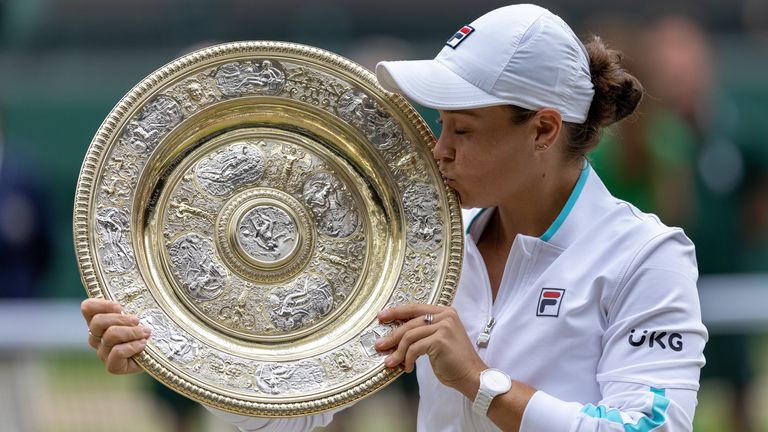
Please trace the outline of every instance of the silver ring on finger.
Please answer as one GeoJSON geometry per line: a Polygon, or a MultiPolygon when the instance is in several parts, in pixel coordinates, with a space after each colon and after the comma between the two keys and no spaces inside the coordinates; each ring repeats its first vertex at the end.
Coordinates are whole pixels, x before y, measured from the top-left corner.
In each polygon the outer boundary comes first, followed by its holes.
{"type": "Polygon", "coordinates": [[[89,328],[88,332],[89,336],[90,336],[96,339],[100,343],[102,342],[102,338],[93,334],[91,330],[89,328]]]}
{"type": "Polygon", "coordinates": [[[433,323],[433,319],[434,317],[432,313],[429,313],[424,316],[424,321],[427,325],[431,325],[433,323]]]}

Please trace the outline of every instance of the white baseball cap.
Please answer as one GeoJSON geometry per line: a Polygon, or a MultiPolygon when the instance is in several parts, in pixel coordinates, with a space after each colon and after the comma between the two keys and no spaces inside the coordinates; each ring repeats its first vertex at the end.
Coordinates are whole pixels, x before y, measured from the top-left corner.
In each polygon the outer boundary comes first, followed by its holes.
{"type": "Polygon", "coordinates": [[[565,122],[583,123],[586,119],[594,92],[586,49],[570,27],[560,18],[544,8],[529,4],[502,7],[487,13],[459,30],[433,60],[399,61],[385,61],[377,64],[376,73],[379,83],[389,91],[401,92],[414,101],[427,107],[443,110],[471,109],[496,105],[513,105],[532,110],[548,107],[558,110],[565,122]]]}

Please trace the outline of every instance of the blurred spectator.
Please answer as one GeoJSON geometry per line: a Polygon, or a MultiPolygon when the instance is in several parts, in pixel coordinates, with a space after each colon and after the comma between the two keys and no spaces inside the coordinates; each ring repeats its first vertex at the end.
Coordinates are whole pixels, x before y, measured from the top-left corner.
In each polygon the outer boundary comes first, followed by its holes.
{"type": "Polygon", "coordinates": [[[757,272],[768,272],[768,160],[756,156],[749,158],[748,169],[746,170],[743,209],[742,232],[743,246],[741,260],[744,271],[757,272]]]}
{"type": "MultiPolygon", "coordinates": [[[[648,92],[639,117],[617,132],[621,142],[613,143],[613,137],[607,137],[604,148],[595,155],[595,168],[599,172],[607,171],[606,180],[613,192],[639,206],[642,210],[655,213],[669,224],[683,227],[696,246],[700,274],[733,273],[747,270],[741,251],[747,246],[741,230],[745,206],[742,191],[746,187],[744,145],[739,145],[736,132],[739,119],[733,102],[717,86],[711,48],[703,32],[694,22],[682,17],[664,17],[651,24],[644,32],[637,50],[637,71],[648,92]]],[[[753,373],[749,360],[749,341],[745,335],[711,334],[705,350],[707,364],[702,373],[702,379],[717,378],[725,380],[733,389],[733,402],[729,415],[729,430],[744,432],[752,430],[753,420],[748,401],[753,373]]],[[[751,221],[756,225],[762,224],[760,192],[755,190],[751,221]]]]}
{"type": "Polygon", "coordinates": [[[50,234],[47,221],[51,214],[49,210],[44,187],[32,164],[20,155],[16,154],[5,144],[2,120],[0,116],[0,298],[37,297],[41,295],[41,283],[50,264],[51,250],[50,234]]]}
{"type": "MultiPolygon", "coordinates": [[[[691,161],[693,174],[691,195],[695,200],[680,222],[696,244],[700,273],[732,273],[744,270],[740,252],[744,246],[740,233],[741,209],[739,191],[745,181],[743,148],[737,145],[734,134],[739,113],[727,110],[735,105],[716,89],[710,47],[703,33],[694,23],[682,18],[663,18],[648,29],[648,65],[653,65],[650,75],[649,89],[658,99],[659,106],[651,126],[650,145],[664,146],[677,142],[679,149],[669,152],[669,158],[676,157],[691,161]]],[[[712,334],[705,350],[707,365],[702,372],[702,379],[721,378],[731,385],[733,392],[730,420],[731,430],[746,432],[752,430],[753,416],[749,408],[750,387],[754,374],[749,360],[749,341],[746,335],[724,335],[712,334]]],[[[668,197],[672,201],[683,199],[682,195],[668,197]]]]}

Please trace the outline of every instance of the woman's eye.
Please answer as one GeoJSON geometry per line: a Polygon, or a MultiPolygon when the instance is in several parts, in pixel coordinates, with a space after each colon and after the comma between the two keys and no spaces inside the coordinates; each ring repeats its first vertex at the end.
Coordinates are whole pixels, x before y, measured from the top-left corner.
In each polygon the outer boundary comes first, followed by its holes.
{"type": "Polygon", "coordinates": [[[467,133],[467,130],[459,129],[453,131],[457,135],[463,135],[467,133]]]}

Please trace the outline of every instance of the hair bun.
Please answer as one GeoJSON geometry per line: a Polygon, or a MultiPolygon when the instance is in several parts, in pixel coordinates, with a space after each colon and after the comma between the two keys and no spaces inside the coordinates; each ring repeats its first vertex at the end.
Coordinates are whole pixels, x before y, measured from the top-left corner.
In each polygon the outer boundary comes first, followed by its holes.
{"type": "Polygon", "coordinates": [[[644,91],[640,81],[624,69],[621,63],[622,55],[618,50],[609,49],[599,36],[592,36],[591,40],[585,45],[590,61],[590,71],[595,92],[586,123],[597,128],[607,126],[624,118],[633,113],[641,101],[644,91]]]}

